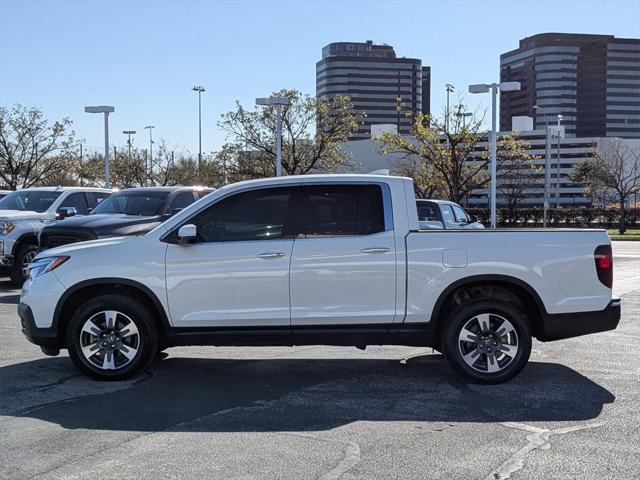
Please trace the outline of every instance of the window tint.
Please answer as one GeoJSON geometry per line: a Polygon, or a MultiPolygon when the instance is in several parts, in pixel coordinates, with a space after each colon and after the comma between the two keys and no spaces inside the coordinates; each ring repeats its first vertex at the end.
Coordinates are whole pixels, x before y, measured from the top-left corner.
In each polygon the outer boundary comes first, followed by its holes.
{"type": "Polygon", "coordinates": [[[14,210],[43,212],[47,210],[61,194],[63,192],[55,191],[25,190],[12,192],[0,201],[0,210],[14,210]]]}
{"type": "Polygon", "coordinates": [[[140,190],[128,191],[126,190],[113,194],[101,202],[96,207],[91,213],[94,214],[121,214],[143,216],[148,216],[161,215],[166,199],[169,195],[169,191],[157,191],[142,189],[140,190]]]}
{"type": "Polygon", "coordinates": [[[193,192],[189,191],[184,191],[176,194],[168,208],[167,213],[171,214],[175,213],[175,210],[179,210],[184,208],[188,206],[194,202],[194,197],[193,192]]]}
{"type": "Polygon", "coordinates": [[[367,235],[384,231],[384,213],[382,193],[381,187],[376,185],[319,185],[305,188],[307,195],[306,224],[304,230],[306,235],[334,236],[341,235],[367,235]]]}
{"type": "Polygon", "coordinates": [[[90,206],[94,209],[99,203],[110,195],[110,193],[106,192],[93,192],[93,199],[91,202],[90,206]]]}
{"type": "Polygon", "coordinates": [[[429,202],[420,201],[417,202],[418,216],[419,221],[439,221],[438,209],[436,204],[429,202]]]}
{"type": "Polygon", "coordinates": [[[198,215],[190,222],[196,225],[200,239],[205,242],[262,240],[279,239],[286,236],[285,225],[288,214],[289,200],[294,188],[275,188],[259,190],[236,194],[217,203],[198,215]]]}
{"type": "Polygon", "coordinates": [[[457,223],[468,223],[468,218],[466,214],[463,209],[456,205],[452,205],[455,217],[457,223]]]}
{"type": "Polygon", "coordinates": [[[441,204],[440,206],[441,212],[444,222],[445,223],[455,223],[453,213],[450,206],[445,204],[441,204]]]}
{"type": "Polygon", "coordinates": [[[88,206],[84,191],[71,194],[61,202],[60,208],[67,208],[72,207],[76,209],[76,213],[80,215],[84,215],[88,213],[88,206]]]}

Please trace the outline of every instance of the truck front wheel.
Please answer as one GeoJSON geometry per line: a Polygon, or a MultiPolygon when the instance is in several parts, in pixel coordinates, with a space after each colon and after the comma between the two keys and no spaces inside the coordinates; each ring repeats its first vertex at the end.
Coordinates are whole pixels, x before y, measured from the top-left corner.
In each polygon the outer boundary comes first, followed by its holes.
{"type": "Polygon", "coordinates": [[[454,310],[447,320],[443,330],[442,345],[445,356],[454,370],[460,375],[471,382],[485,384],[497,384],[509,380],[523,369],[530,356],[532,340],[526,315],[518,306],[510,303],[485,299],[463,305],[454,310]]]}
{"type": "Polygon", "coordinates": [[[142,371],[154,359],[158,344],[158,337],[152,315],[147,307],[133,298],[115,294],[106,294],[89,300],[76,311],[69,323],[66,342],[71,359],[79,369],[92,378],[100,380],[120,380],[129,378],[142,371]]]}
{"type": "Polygon", "coordinates": [[[32,262],[38,252],[38,248],[35,244],[25,243],[19,246],[14,257],[14,264],[9,273],[11,282],[15,287],[21,287],[24,283],[27,277],[27,265],[32,262]]]}

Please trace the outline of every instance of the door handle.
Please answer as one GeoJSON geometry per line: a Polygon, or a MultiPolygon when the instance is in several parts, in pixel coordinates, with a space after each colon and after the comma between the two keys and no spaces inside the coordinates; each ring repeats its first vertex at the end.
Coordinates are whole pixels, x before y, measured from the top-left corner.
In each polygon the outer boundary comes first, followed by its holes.
{"type": "Polygon", "coordinates": [[[282,252],[261,252],[263,253],[258,253],[256,256],[259,258],[267,259],[268,258],[278,258],[286,256],[286,253],[282,252]]]}
{"type": "Polygon", "coordinates": [[[385,253],[391,250],[389,249],[391,248],[383,247],[372,247],[370,248],[365,248],[360,251],[363,253],[371,254],[376,253],[385,253]]]}

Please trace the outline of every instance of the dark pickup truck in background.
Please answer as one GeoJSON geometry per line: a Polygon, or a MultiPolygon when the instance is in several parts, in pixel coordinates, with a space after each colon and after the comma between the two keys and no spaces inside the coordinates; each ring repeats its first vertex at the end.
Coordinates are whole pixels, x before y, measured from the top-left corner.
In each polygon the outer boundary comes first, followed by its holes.
{"type": "Polygon", "coordinates": [[[176,213],[212,191],[213,189],[198,187],[142,187],[126,189],[115,193],[104,200],[88,215],[70,217],[58,222],[45,226],[40,233],[39,240],[40,249],[43,250],[77,242],[86,241],[109,237],[139,235],[146,233],[176,213]]]}

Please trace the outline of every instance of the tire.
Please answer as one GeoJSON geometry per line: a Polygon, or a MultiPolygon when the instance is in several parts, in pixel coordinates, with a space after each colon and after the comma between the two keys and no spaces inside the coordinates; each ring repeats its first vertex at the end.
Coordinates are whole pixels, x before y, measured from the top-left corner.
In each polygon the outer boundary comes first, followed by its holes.
{"type": "Polygon", "coordinates": [[[482,299],[463,305],[454,310],[447,320],[443,330],[442,343],[443,352],[451,366],[460,376],[473,383],[486,384],[499,384],[512,378],[522,370],[528,361],[530,355],[532,340],[527,315],[518,305],[498,300],[482,299]]]}
{"type": "Polygon", "coordinates": [[[10,279],[12,284],[17,287],[22,287],[27,278],[26,267],[33,259],[39,251],[37,245],[27,243],[19,246],[16,254],[14,258],[14,263],[9,272],[10,279]]]}
{"type": "Polygon", "coordinates": [[[89,300],[80,307],[72,317],[67,329],[66,342],[70,357],[76,366],[89,377],[99,380],[121,380],[129,378],[144,370],[155,357],[158,346],[158,334],[152,314],[145,305],[133,298],[117,294],[106,294],[89,300]]]}

